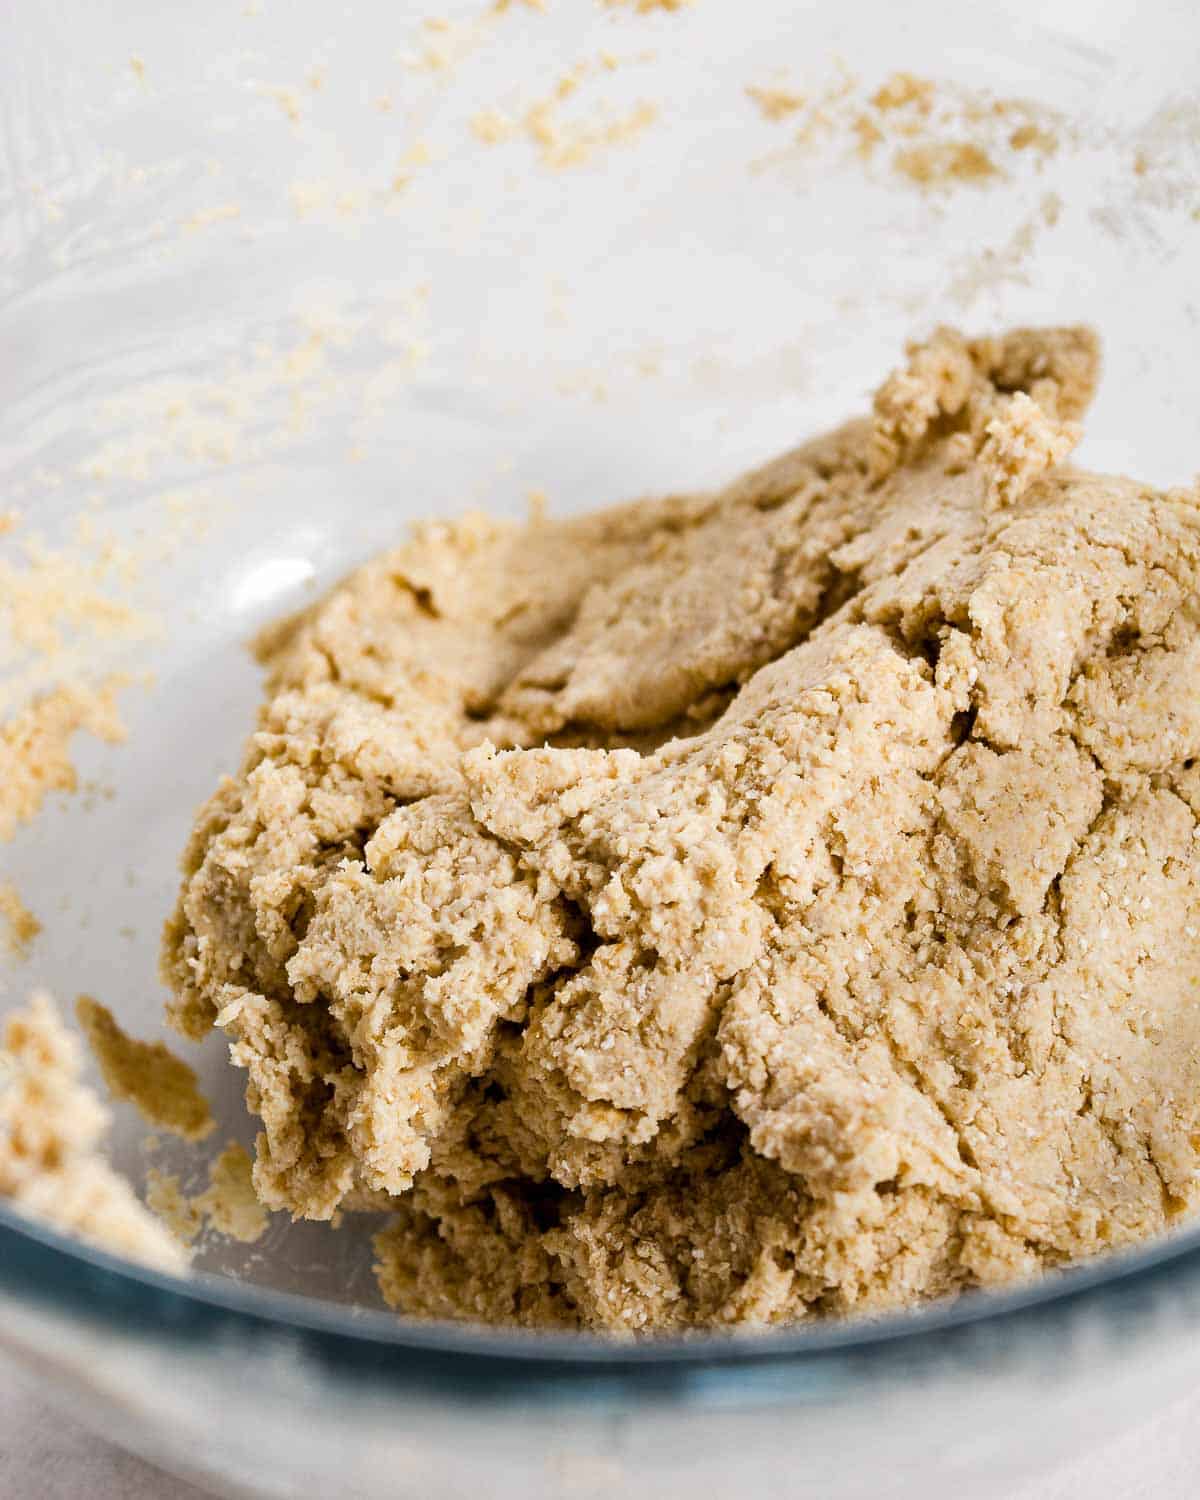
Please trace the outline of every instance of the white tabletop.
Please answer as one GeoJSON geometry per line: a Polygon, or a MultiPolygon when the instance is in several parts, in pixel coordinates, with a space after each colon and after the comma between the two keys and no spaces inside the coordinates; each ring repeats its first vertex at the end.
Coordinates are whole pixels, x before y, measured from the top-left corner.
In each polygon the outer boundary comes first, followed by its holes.
{"type": "MultiPolygon", "coordinates": [[[[9,1363],[0,1361],[0,1500],[81,1500],[201,1500],[201,1491],[117,1450],[53,1409],[9,1363]]],[[[1167,1407],[1147,1423],[1106,1446],[1084,1454],[1034,1484],[1023,1486],[1011,1500],[1140,1500],[1194,1500],[1200,1468],[1200,1392],[1167,1407]]]]}

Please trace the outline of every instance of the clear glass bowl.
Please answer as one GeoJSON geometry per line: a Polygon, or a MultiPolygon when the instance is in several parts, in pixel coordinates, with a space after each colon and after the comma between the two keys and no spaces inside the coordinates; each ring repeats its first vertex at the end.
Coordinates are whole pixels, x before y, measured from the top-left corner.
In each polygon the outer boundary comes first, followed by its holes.
{"type": "MultiPolygon", "coordinates": [[[[197,7],[56,5],[24,10],[0,53],[0,499],[23,517],[0,546],[17,559],[31,533],[131,614],[110,633],[67,630],[70,663],[131,676],[121,695],[127,743],[78,742],[81,794],[54,802],[0,852],[0,862],[45,928],[24,964],[6,963],[0,1014],[36,985],[99,995],[137,1036],[162,1034],[156,947],[194,807],[236,762],[259,692],[245,640],[420,517],[482,506],[516,515],[537,490],[560,512],[654,491],[711,484],[858,410],[907,338],[945,320],[973,329],[1086,319],[1104,335],[1107,371],[1080,460],[1166,485],[1190,479],[1197,460],[1194,396],[1200,206],[1200,11],[1179,2],[945,7],[939,0],[801,8],[787,0],[642,11],[637,4],[443,5],[437,25],[403,6],[197,7]],[[884,80],[903,71],[937,82],[928,116],[871,103],[884,80]]],[[[867,1323],[633,1345],[404,1323],[378,1307],[364,1235],[275,1221],[260,1245],[209,1244],[186,1286],[141,1273],[0,1212],[0,1338],[99,1429],[165,1465],[234,1493],[384,1495],[660,1495],[689,1486],[824,1497],[1003,1492],[1018,1476],[1148,1410],[1197,1374],[1200,1237],[1195,1233],[1028,1288],[867,1323]]],[[[253,1139],[236,1075],[216,1037],[194,1055],[226,1136],[253,1139]]],[[[195,1152],[147,1143],[141,1122],[119,1107],[113,1156],[139,1182],[149,1161],[196,1177],[195,1152]]],[[[14,694],[64,664],[35,657],[4,664],[14,694]]]]}

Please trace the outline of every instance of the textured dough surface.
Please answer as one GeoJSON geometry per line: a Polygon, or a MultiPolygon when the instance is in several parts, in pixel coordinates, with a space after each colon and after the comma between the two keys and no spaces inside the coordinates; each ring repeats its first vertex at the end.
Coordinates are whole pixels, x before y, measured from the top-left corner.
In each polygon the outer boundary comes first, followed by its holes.
{"type": "Polygon", "coordinates": [[[222,783],[198,818],[164,952],[174,1021],[192,1037],[221,1026],[262,1123],[253,1182],[265,1205],[320,1219],[359,1205],[395,1210],[376,1244],[383,1293],[406,1313],[637,1331],[875,1309],[1021,1276],[1159,1232],[1196,1205],[1199,1132],[1200,700],[1200,497],[1063,467],[1096,379],[1097,345],[1087,330],[1065,328],[970,341],[942,329],[879,389],[872,413],[711,495],[675,497],[520,529],[477,518],[427,526],[263,642],[270,692],[239,775],[222,783]]]}

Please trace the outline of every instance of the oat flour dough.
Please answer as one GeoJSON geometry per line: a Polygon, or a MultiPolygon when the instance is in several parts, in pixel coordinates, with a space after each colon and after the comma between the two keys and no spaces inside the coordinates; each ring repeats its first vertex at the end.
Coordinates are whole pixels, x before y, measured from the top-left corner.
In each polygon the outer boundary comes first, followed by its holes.
{"type": "Polygon", "coordinates": [[[270,692],[239,776],[223,783],[199,815],[164,953],[176,1024],[192,1037],[222,1027],[262,1123],[253,1181],[264,1204],[322,1220],[353,1206],[395,1210],[376,1247],[384,1295],[405,1313],[630,1330],[784,1320],[887,1306],[1024,1275],[1161,1231],[1196,1204],[1200,1155],[1200,692],[1200,497],[1063,467],[1094,385],[1098,349],[1087,330],[1065,328],[970,341],[941,330],[880,388],[872,413],[712,495],[675,497],[518,529],[477,518],[426,527],[264,641],[270,692]]]}
{"type": "Polygon", "coordinates": [[[127,1179],[115,1170],[100,1149],[110,1122],[109,1112],[83,1078],[83,1053],[78,1037],[65,1026],[51,997],[39,991],[21,1008],[9,1015],[0,1037],[0,1196],[23,1214],[104,1249],[160,1271],[184,1274],[189,1266],[186,1251],[136,1195],[127,1179]]]}

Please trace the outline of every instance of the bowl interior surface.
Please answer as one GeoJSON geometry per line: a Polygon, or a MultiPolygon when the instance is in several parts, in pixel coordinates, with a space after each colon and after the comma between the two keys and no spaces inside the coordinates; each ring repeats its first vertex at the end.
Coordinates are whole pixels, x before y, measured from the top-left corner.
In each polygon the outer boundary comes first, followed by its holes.
{"type": "MultiPolygon", "coordinates": [[[[1107,363],[1079,461],[1165,485],[1190,481],[1196,469],[1195,364],[1200,212],[1200,12],[1181,4],[906,5],[898,12],[859,0],[815,8],[778,0],[643,11],[635,4],[486,7],[446,0],[435,18],[409,6],[93,6],[75,2],[24,9],[0,56],[0,505],[21,513],[0,552],[28,580],[56,577],[117,607],[106,631],[65,604],[51,613],[58,640],[0,639],[4,713],[65,677],[123,674],[124,744],[77,738],[78,793],[56,797],[0,851],[0,869],[43,925],[26,958],[0,960],[0,1015],[42,985],[69,1007],[81,991],[98,996],[136,1036],[166,1038],[156,952],[194,809],[238,760],[261,690],[246,644],[261,623],[298,606],[419,519],[477,508],[520,516],[535,492],[558,514],[660,491],[711,486],[860,410],[908,338],[948,321],[975,332],[1019,323],[1089,321],[1103,334],[1107,363]],[[934,82],[932,115],[902,129],[872,103],[887,79],[906,72],[934,82]],[[918,183],[902,153],[950,146],[981,150],[989,167],[918,183]]],[[[276,1218],[259,1244],[207,1243],[198,1266],[267,1289],[377,1308],[367,1235],[276,1218]]],[[[156,1141],[129,1107],[117,1106],[112,1155],[139,1185],[152,1164],[200,1185],[208,1152],[156,1141]]],[[[255,1136],[223,1039],[189,1049],[227,1139],[255,1136]]]]}

